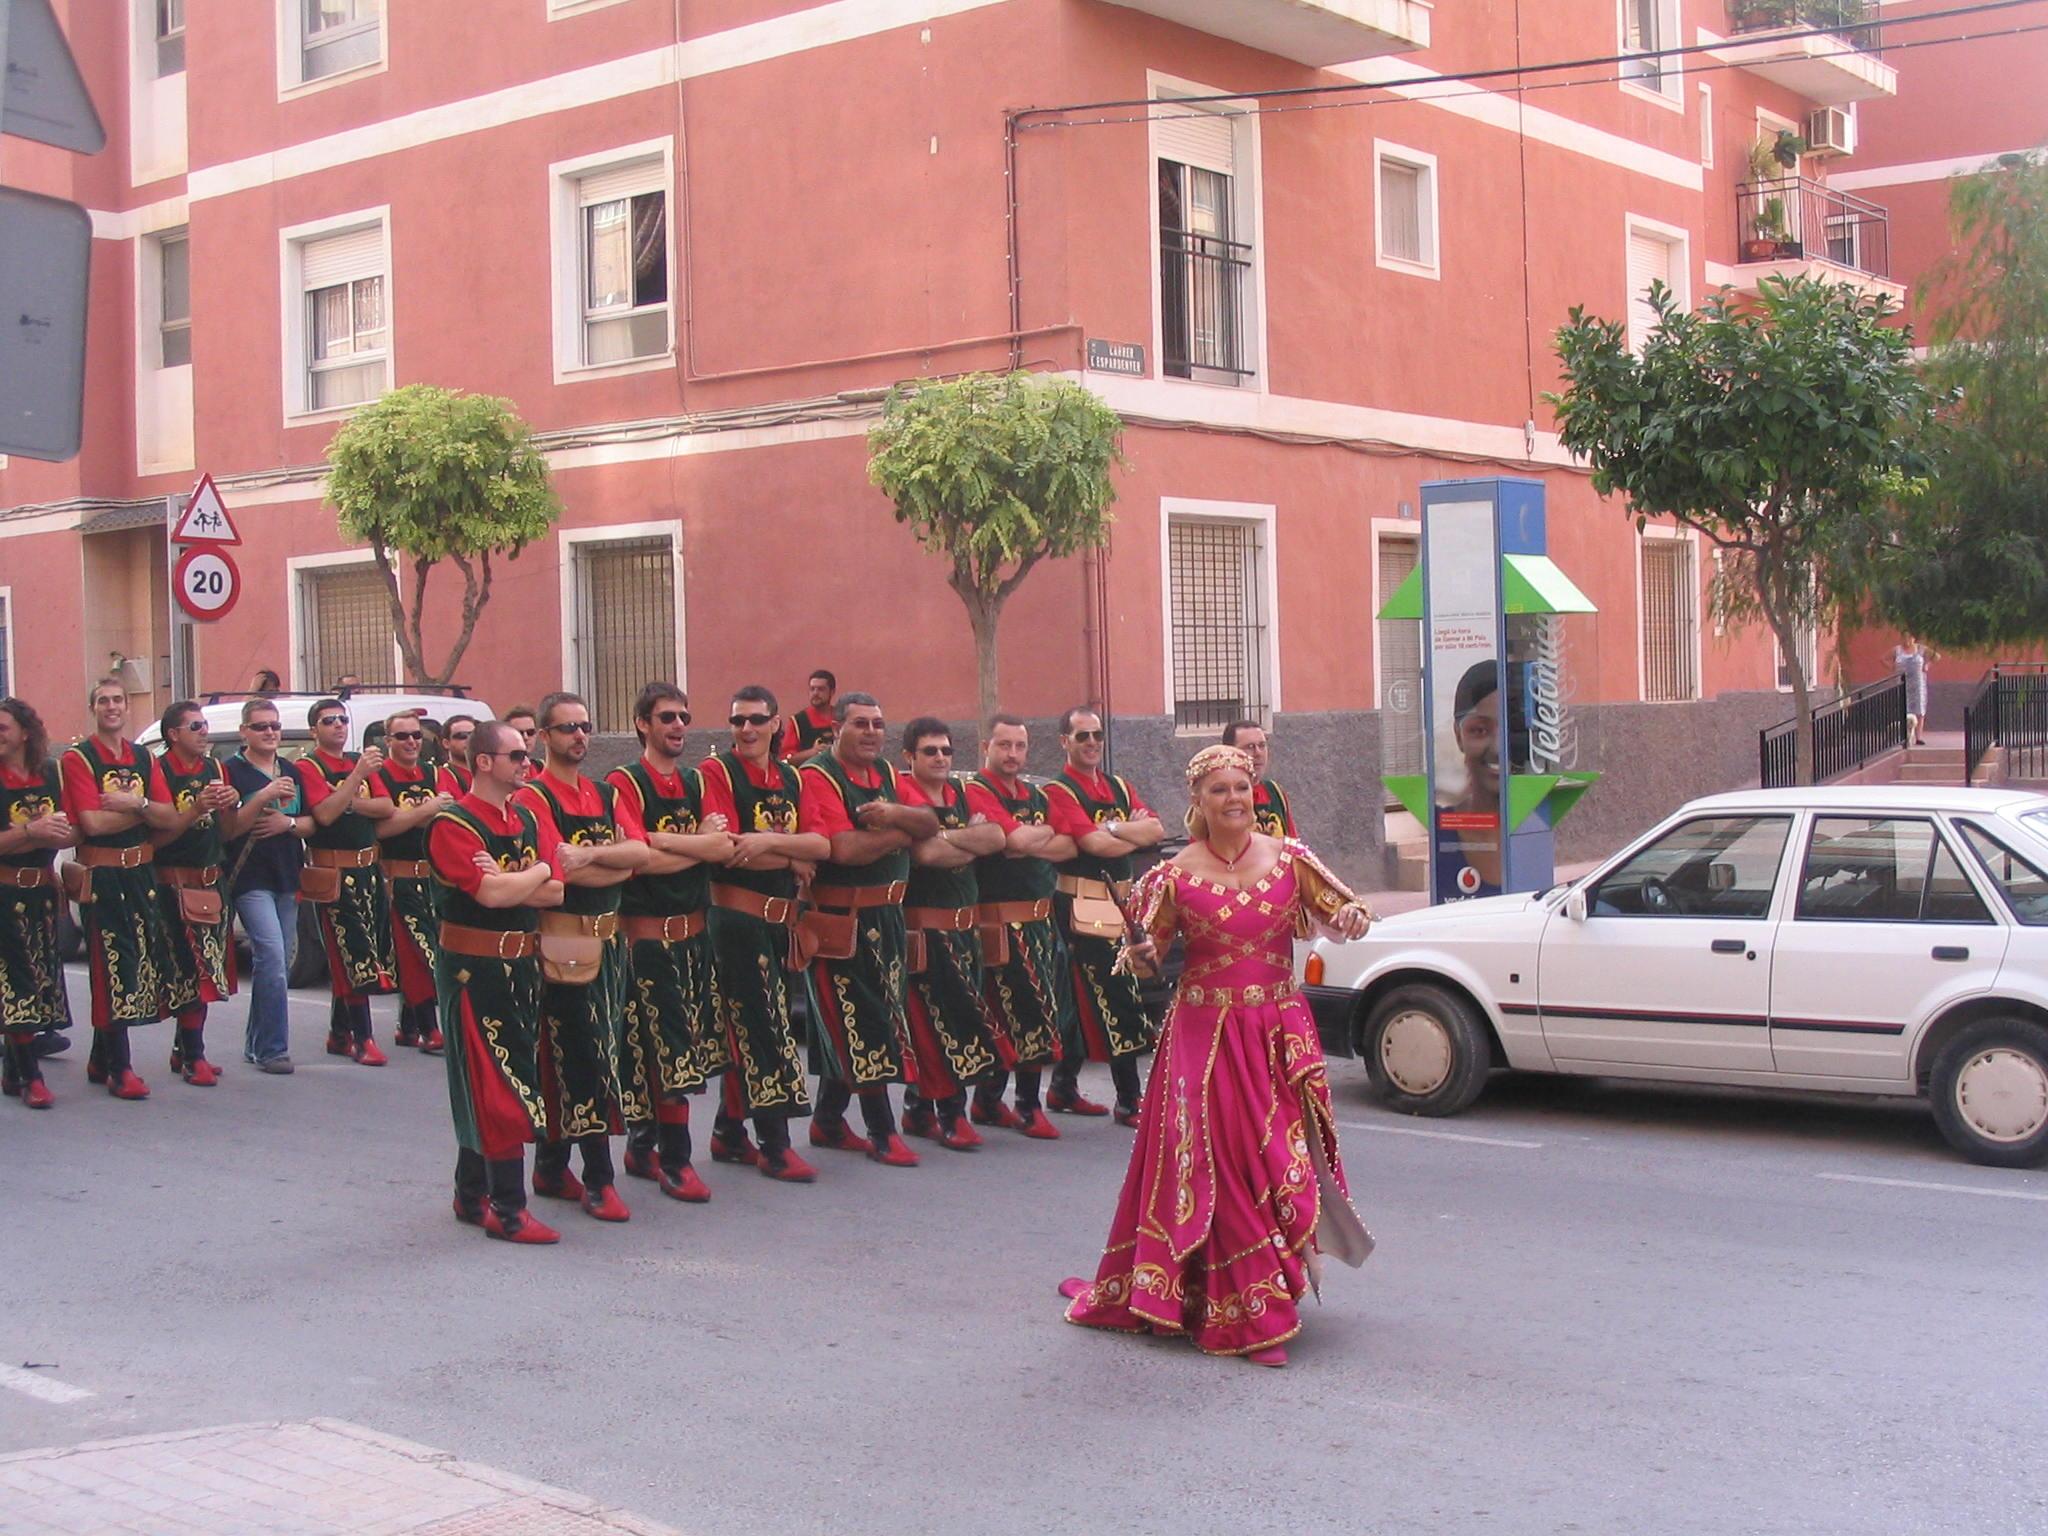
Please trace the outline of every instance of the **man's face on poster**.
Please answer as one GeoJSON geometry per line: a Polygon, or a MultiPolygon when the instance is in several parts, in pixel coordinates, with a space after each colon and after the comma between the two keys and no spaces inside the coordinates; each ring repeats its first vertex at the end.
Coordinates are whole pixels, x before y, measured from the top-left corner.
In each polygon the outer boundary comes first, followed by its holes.
{"type": "Polygon", "coordinates": [[[1468,779],[1468,795],[1472,800],[1497,801],[1500,793],[1500,692],[1496,689],[1478,700],[1470,711],[1459,717],[1455,726],[1459,751],[1464,761],[1468,779]]]}

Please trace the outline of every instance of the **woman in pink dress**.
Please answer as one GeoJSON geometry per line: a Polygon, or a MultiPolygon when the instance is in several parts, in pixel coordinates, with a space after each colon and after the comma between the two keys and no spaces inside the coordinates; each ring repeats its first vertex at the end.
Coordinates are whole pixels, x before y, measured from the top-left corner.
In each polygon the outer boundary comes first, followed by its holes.
{"type": "Polygon", "coordinates": [[[1319,1037],[1293,976],[1292,942],[1316,923],[1342,938],[1363,935],[1371,912],[1300,843],[1255,832],[1252,761],[1235,747],[1211,746],[1189,763],[1191,843],[1181,854],[1149,871],[1133,892],[1139,939],[1124,950],[1124,963],[1147,972],[1177,930],[1185,942],[1185,968],[1157,1049],[1136,1142],[1096,1279],[1069,1279],[1060,1287],[1071,1323],[1116,1330],[1184,1333],[1203,1351],[1282,1366],[1287,1342],[1299,1329],[1298,1303],[1316,1279],[1319,1252],[1361,1263],[1372,1242],[1348,1202],[1319,1037]]]}

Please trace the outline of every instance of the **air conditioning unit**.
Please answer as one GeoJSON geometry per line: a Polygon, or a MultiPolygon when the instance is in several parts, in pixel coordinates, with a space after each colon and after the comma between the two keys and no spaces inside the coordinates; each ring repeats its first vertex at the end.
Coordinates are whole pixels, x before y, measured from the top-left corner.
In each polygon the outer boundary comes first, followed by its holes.
{"type": "Polygon", "coordinates": [[[1854,153],[1856,145],[1856,119],[1848,109],[1836,106],[1827,106],[1814,111],[1807,120],[1805,137],[1808,153],[1817,156],[1846,156],[1854,153]]]}

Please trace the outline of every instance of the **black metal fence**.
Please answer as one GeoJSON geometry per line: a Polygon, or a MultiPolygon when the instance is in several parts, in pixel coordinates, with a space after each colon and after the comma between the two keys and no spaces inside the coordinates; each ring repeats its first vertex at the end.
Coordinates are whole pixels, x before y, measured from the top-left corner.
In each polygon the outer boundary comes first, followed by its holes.
{"type": "Polygon", "coordinates": [[[1254,251],[1251,245],[1193,231],[1168,228],[1161,231],[1162,352],[1166,374],[1187,379],[1202,371],[1247,376],[1252,372],[1246,340],[1247,286],[1254,251]]]}
{"type": "MultiPolygon", "coordinates": [[[[1906,744],[1906,688],[1903,676],[1894,675],[1845,694],[1814,709],[1814,783],[1826,783],[1906,744]]],[[[1796,786],[1796,718],[1765,729],[1759,735],[1760,783],[1765,788],[1796,786]]]]}
{"type": "Polygon", "coordinates": [[[2005,777],[2030,781],[2048,777],[2048,663],[1999,663],[1985,674],[1964,709],[1964,778],[1966,785],[1975,783],[1993,745],[2003,748],[2005,777]]]}
{"type": "Polygon", "coordinates": [[[1736,35],[1754,32],[1814,28],[1832,31],[1861,51],[1875,53],[1882,52],[1882,29],[1875,0],[1729,0],[1730,32],[1736,35]]]}
{"type": "Polygon", "coordinates": [[[1766,180],[1744,182],[1737,186],[1739,256],[1746,262],[1815,258],[1884,279],[1889,276],[1889,229],[1886,209],[1802,175],[1788,175],[1766,180]]]}

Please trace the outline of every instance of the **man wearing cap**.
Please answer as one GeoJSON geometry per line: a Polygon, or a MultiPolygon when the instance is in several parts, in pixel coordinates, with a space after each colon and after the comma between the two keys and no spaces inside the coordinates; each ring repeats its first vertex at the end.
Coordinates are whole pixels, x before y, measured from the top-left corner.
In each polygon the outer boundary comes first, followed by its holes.
{"type": "Polygon", "coordinates": [[[439,921],[426,845],[428,825],[437,813],[452,806],[460,796],[446,790],[437,790],[421,760],[425,737],[424,725],[417,711],[400,711],[386,718],[384,738],[390,754],[370,778],[373,795],[393,804],[393,814],[376,825],[381,867],[388,883],[393,949],[402,1004],[395,1042],[437,1055],[445,1046],[437,1012],[434,944],[439,921]]]}

